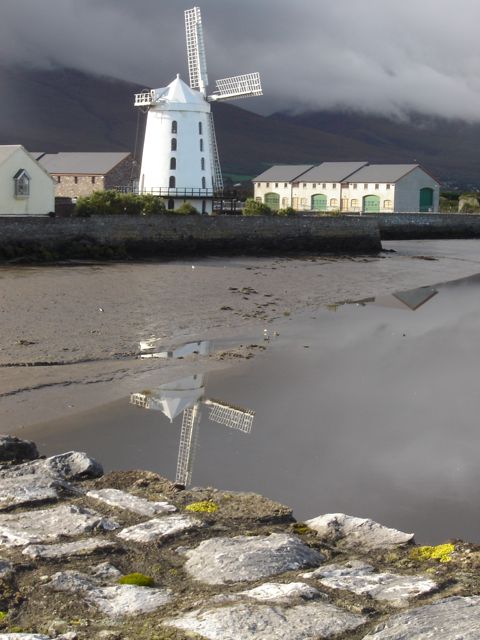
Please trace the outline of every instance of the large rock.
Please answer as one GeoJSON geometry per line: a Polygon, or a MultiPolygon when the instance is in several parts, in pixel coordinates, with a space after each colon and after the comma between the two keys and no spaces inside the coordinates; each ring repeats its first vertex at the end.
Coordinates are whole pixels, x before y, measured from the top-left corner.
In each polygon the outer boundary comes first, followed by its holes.
{"type": "Polygon", "coordinates": [[[62,591],[80,595],[108,617],[114,618],[152,612],[171,601],[172,597],[170,590],[144,587],[133,585],[119,585],[100,587],[95,579],[75,571],[66,571],[57,573],[52,576],[48,586],[52,591],[62,591]]]}
{"type": "Polygon", "coordinates": [[[151,501],[117,489],[111,488],[89,491],[86,496],[97,500],[114,507],[127,510],[135,513],[139,515],[151,517],[163,513],[173,512],[177,510],[175,506],[165,501],[157,502],[151,501]]]}
{"type": "Polygon", "coordinates": [[[86,478],[95,478],[103,475],[103,468],[99,463],[85,453],[72,451],[44,459],[41,459],[14,466],[5,466],[0,469],[0,478],[15,478],[32,475],[39,476],[49,475],[52,477],[67,480],[78,480],[86,478]]]}
{"type": "Polygon", "coordinates": [[[68,496],[75,496],[81,493],[74,485],[62,479],[56,477],[52,477],[49,473],[38,475],[27,475],[19,477],[5,477],[0,479],[0,511],[8,510],[14,507],[23,506],[27,506],[56,501],[60,498],[68,496]]]}
{"type": "Polygon", "coordinates": [[[305,640],[311,638],[329,638],[356,629],[367,621],[365,617],[347,612],[333,605],[322,602],[316,602],[289,608],[255,604],[238,604],[207,610],[197,610],[180,617],[167,620],[165,625],[196,633],[209,640],[305,640]]]}
{"type": "Polygon", "coordinates": [[[10,547],[49,542],[56,542],[63,537],[73,537],[97,530],[109,531],[120,527],[115,521],[105,518],[95,511],[72,505],[62,505],[51,509],[34,510],[13,514],[0,514],[0,544],[10,547]]]}
{"type": "Polygon", "coordinates": [[[407,605],[409,599],[435,590],[438,584],[425,576],[416,576],[387,573],[378,573],[374,571],[374,567],[361,561],[353,561],[345,564],[335,564],[327,565],[309,573],[303,574],[303,578],[318,578],[321,584],[332,589],[345,589],[359,595],[366,595],[378,600],[388,601],[392,604],[400,606],[407,605]]]}
{"type": "Polygon", "coordinates": [[[181,514],[176,514],[172,515],[167,515],[161,518],[152,519],[146,522],[128,527],[119,532],[117,536],[122,539],[129,541],[143,543],[148,543],[162,540],[176,534],[182,533],[190,529],[204,526],[203,522],[197,518],[181,514]]]}
{"type": "Polygon", "coordinates": [[[22,553],[33,559],[56,559],[85,556],[93,554],[99,551],[110,552],[115,550],[118,546],[114,541],[100,539],[101,538],[89,538],[67,543],[63,543],[46,545],[30,545],[25,548],[22,553]]]}
{"type": "Polygon", "coordinates": [[[27,460],[33,460],[39,457],[38,451],[35,443],[27,440],[23,440],[11,435],[0,435],[0,462],[12,461],[19,462],[27,460]]]}
{"type": "Polygon", "coordinates": [[[402,532],[382,525],[372,520],[355,517],[340,513],[322,515],[305,522],[309,527],[317,532],[322,539],[331,543],[340,543],[346,547],[361,547],[368,550],[393,547],[405,544],[413,540],[415,534],[402,532]]]}
{"type": "Polygon", "coordinates": [[[290,583],[265,583],[259,586],[249,590],[240,592],[236,595],[245,597],[264,602],[287,602],[299,598],[306,600],[314,599],[321,596],[321,593],[313,587],[302,582],[294,582],[290,583]]]}
{"type": "Polygon", "coordinates": [[[371,633],[365,636],[362,640],[478,640],[480,636],[480,596],[472,597],[454,597],[441,600],[429,605],[413,609],[389,618],[384,624],[380,625],[371,633]]]}
{"type": "Polygon", "coordinates": [[[251,581],[310,566],[318,566],[324,559],[323,555],[305,545],[298,537],[285,534],[273,534],[269,536],[239,536],[231,538],[216,538],[204,541],[197,547],[186,552],[187,560],[185,568],[190,575],[196,579],[209,584],[223,584],[227,583],[251,581]]]}

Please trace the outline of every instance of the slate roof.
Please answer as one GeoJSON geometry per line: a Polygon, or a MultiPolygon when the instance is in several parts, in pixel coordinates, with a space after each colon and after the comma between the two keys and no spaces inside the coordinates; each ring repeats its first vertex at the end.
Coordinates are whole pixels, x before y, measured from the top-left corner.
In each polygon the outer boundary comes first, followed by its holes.
{"type": "Polygon", "coordinates": [[[308,164],[310,165],[275,165],[253,179],[254,182],[289,182],[294,180],[309,170],[313,168],[314,165],[308,164]]]}
{"type": "Polygon", "coordinates": [[[95,175],[105,175],[123,160],[129,156],[130,152],[60,152],[52,153],[38,154],[38,161],[50,174],[95,175]]]}
{"type": "Polygon", "coordinates": [[[394,183],[416,168],[420,168],[418,164],[394,164],[390,165],[386,164],[378,164],[376,165],[369,165],[362,168],[349,178],[349,182],[360,183],[394,183]]]}
{"type": "Polygon", "coordinates": [[[301,181],[308,182],[313,182],[338,183],[344,181],[352,174],[368,164],[365,160],[362,162],[324,162],[314,167],[301,176],[301,181]]]}

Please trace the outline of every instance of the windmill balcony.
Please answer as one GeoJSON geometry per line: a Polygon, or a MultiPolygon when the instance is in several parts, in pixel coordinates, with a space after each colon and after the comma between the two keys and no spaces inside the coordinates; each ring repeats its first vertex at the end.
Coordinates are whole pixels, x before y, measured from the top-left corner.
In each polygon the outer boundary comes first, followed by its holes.
{"type": "Polygon", "coordinates": [[[212,198],[224,192],[211,189],[193,188],[176,188],[154,187],[147,189],[140,190],[140,188],[135,186],[118,186],[113,188],[115,190],[124,193],[150,194],[170,198],[212,198]]]}

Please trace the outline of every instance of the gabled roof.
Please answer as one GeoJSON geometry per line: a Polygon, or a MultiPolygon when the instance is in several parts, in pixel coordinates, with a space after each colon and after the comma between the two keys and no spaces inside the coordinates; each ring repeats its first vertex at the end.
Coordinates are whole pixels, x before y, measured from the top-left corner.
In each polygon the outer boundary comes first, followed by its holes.
{"type": "Polygon", "coordinates": [[[312,169],[313,165],[275,165],[256,177],[252,179],[253,181],[266,182],[270,181],[287,182],[294,180],[309,170],[312,169]]]}
{"type": "Polygon", "coordinates": [[[130,152],[60,152],[56,153],[51,153],[39,154],[38,162],[51,174],[70,174],[77,175],[81,174],[94,175],[104,175],[129,156],[130,152]]]}
{"type": "Polygon", "coordinates": [[[418,164],[394,164],[390,165],[386,164],[379,164],[366,166],[350,176],[349,180],[350,182],[367,183],[395,183],[407,174],[417,168],[420,168],[418,164]]]}
{"type": "Polygon", "coordinates": [[[41,170],[51,179],[51,177],[47,170],[39,163],[36,157],[29,152],[21,145],[0,145],[0,165],[4,163],[11,156],[18,151],[21,151],[29,157],[38,167],[41,170]]]}
{"type": "Polygon", "coordinates": [[[324,162],[314,167],[301,176],[301,180],[307,182],[329,182],[338,183],[344,181],[352,174],[368,164],[365,160],[364,162],[324,162]]]}

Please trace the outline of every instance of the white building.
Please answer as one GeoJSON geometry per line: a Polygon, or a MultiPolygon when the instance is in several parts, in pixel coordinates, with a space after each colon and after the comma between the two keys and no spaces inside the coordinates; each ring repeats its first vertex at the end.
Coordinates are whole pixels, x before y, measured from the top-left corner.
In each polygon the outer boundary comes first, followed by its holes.
{"type": "Polygon", "coordinates": [[[366,162],[325,162],[318,165],[276,165],[253,179],[255,199],[275,209],[290,207],[300,211],[342,212],[349,213],[438,212],[440,184],[417,164],[390,165],[386,164],[370,165],[366,162]]]}
{"type": "Polygon", "coordinates": [[[22,145],[5,145],[0,147],[0,215],[45,215],[54,211],[55,206],[54,191],[54,182],[48,173],[22,145]]]}

